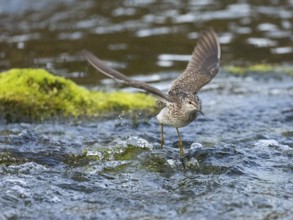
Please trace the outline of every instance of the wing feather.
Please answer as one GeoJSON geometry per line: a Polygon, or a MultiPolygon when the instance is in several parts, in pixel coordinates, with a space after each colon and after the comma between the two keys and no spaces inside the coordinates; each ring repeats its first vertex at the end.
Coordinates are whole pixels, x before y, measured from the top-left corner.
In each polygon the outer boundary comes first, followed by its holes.
{"type": "Polygon", "coordinates": [[[108,66],[102,61],[87,50],[82,50],[83,54],[89,63],[96,69],[105,75],[109,77],[119,81],[119,82],[124,84],[128,86],[144,90],[154,95],[164,99],[164,100],[171,101],[169,97],[160,90],[143,82],[133,80],[123,74],[112,68],[108,66]]]}
{"type": "Polygon", "coordinates": [[[214,31],[210,28],[203,32],[193,52],[192,57],[187,66],[184,72],[175,80],[173,82],[168,92],[169,95],[180,92],[192,93],[196,93],[205,85],[217,74],[219,70],[220,60],[220,55],[221,53],[219,41],[214,31]]]}

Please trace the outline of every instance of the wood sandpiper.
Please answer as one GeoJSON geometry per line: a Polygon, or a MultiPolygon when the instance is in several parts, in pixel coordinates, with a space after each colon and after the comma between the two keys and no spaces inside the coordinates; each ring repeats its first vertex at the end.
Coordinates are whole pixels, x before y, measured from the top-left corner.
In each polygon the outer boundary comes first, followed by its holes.
{"type": "Polygon", "coordinates": [[[161,149],[164,144],[164,125],[170,125],[175,127],[178,135],[180,155],[182,160],[184,156],[183,145],[178,128],[185,127],[195,119],[201,111],[201,102],[197,95],[198,91],[212,79],[217,74],[219,70],[221,50],[219,41],[214,31],[210,27],[202,33],[194,50],[191,58],[184,72],[176,79],[172,83],[166,95],[160,90],[146,83],[134,80],[115,70],[106,65],[106,64],[87,50],[83,50],[83,54],[91,65],[103,74],[120,82],[128,86],[144,90],[158,97],[157,104],[161,109],[160,113],[156,116],[161,126],[161,149]]]}

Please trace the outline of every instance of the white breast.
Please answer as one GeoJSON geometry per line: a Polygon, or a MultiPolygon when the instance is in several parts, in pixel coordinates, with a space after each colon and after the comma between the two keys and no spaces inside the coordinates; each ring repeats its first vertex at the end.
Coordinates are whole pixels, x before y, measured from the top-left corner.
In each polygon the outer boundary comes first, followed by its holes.
{"type": "Polygon", "coordinates": [[[191,112],[188,113],[183,111],[182,114],[171,114],[168,108],[166,107],[164,108],[163,108],[157,116],[158,121],[162,124],[167,125],[168,125],[179,128],[182,127],[184,127],[193,121],[196,117],[196,113],[194,112],[191,113],[191,112]]]}

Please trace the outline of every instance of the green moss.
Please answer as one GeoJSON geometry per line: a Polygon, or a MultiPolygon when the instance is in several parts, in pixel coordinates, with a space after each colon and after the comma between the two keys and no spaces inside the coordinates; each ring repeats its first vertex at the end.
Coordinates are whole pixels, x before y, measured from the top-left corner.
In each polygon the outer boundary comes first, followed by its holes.
{"type": "Polygon", "coordinates": [[[293,131],[286,131],[281,134],[285,137],[289,137],[287,138],[292,137],[293,137],[293,131]]]}
{"type": "Polygon", "coordinates": [[[245,70],[243,67],[235,66],[225,66],[224,69],[226,72],[234,74],[240,75],[244,74],[245,70]]]}
{"type": "Polygon", "coordinates": [[[73,154],[65,155],[63,161],[66,164],[70,166],[76,167],[80,166],[84,166],[88,165],[91,161],[95,161],[100,160],[100,157],[97,155],[88,155],[86,151],[81,154],[76,154],[78,155],[73,154]]]}
{"type": "Polygon", "coordinates": [[[145,94],[137,93],[114,92],[112,93],[96,92],[90,91],[77,85],[72,81],[53,75],[42,69],[12,69],[0,74],[0,113],[2,117],[4,116],[7,121],[25,121],[40,120],[55,116],[72,116],[76,117],[81,116],[98,116],[102,114],[117,111],[128,111],[134,109],[139,110],[147,109],[151,111],[154,110],[154,98],[145,94]]]}
{"type": "Polygon", "coordinates": [[[131,160],[136,156],[145,151],[149,149],[146,148],[138,147],[130,145],[128,145],[122,152],[118,152],[114,154],[115,161],[116,160],[131,160]]]}
{"type": "Polygon", "coordinates": [[[1,152],[0,153],[0,164],[3,165],[8,166],[14,164],[20,164],[28,162],[28,159],[27,159],[8,151],[3,151],[1,152]]]}
{"type": "Polygon", "coordinates": [[[252,65],[248,67],[248,71],[255,72],[266,72],[273,71],[275,67],[271,65],[265,64],[254,64],[256,65],[252,65]]]}
{"type": "Polygon", "coordinates": [[[151,153],[147,155],[142,162],[141,167],[139,167],[148,171],[155,172],[159,173],[167,177],[171,177],[169,176],[173,175],[174,171],[172,167],[164,157],[160,154],[151,153]]]}
{"type": "Polygon", "coordinates": [[[293,76],[293,67],[289,66],[272,65],[266,64],[253,64],[255,65],[245,66],[225,66],[224,69],[226,72],[238,75],[244,75],[250,73],[266,73],[271,72],[278,73],[282,73],[293,76]]]}

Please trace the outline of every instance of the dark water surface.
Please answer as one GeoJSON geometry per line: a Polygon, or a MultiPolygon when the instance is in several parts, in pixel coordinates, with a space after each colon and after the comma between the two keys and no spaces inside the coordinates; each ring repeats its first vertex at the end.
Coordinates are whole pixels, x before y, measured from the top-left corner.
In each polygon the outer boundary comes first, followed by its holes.
{"type": "MultiPolygon", "coordinates": [[[[0,124],[0,220],[5,219],[286,219],[293,219],[293,78],[281,73],[251,74],[245,77],[230,76],[222,70],[218,76],[198,94],[203,101],[203,111],[205,115],[181,130],[188,166],[184,170],[180,162],[176,129],[165,127],[165,148],[160,150],[160,126],[154,117],[148,119],[143,116],[129,117],[122,113],[117,118],[92,121],[78,121],[70,122],[52,121],[41,123],[0,124]]],[[[72,79],[81,85],[114,89],[112,81],[104,80],[100,83],[101,76],[88,66],[78,52],[86,47],[110,62],[113,66],[142,80],[150,82],[164,90],[185,66],[200,31],[207,26],[212,26],[219,33],[223,54],[222,65],[258,63],[292,64],[293,50],[292,40],[293,10],[293,1],[155,1],[151,0],[97,1],[58,0],[42,1],[0,0],[0,70],[16,67],[38,67],[47,68],[52,72],[72,79]]]]}
{"type": "Polygon", "coordinates": [[[173,0],[164,1],[144,0],[125,0],[121,1],[111,0],[104,1],[52,0],[35,1],[31,0],[0,0],[0,46],[1,50],[0,71],[14,67],[40,67],[49,69],[51,72],[71,78],[80,84],[87,85],[96,85],[102,77],[96,74],[92,68],[88,69],[85,61],[80,55],[80,51],[85,48],[89,49],[102,58],[111,62],[113,66],[128,74],[152,74],[159,71],[182,71],[185,67],[200,32],[207,26],[212,26],[219,35],[222,46],[222,64],[273,63],[293,63],[293,0],[271,0],[255,1],[241,0],[225,1],[205,0],[197,1],[185,0],[181,1],[173,0]]]}

